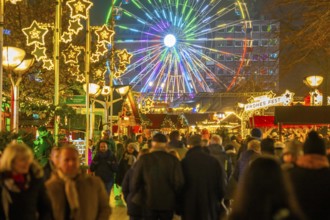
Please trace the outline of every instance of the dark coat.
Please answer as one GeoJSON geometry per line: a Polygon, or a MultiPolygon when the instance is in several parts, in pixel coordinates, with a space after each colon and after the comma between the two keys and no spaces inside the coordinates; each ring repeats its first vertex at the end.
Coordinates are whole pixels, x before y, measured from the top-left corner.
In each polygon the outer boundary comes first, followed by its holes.
{"type": "Polygon", "coordinates": [[[116,159],[116,158],[112,152],[108,150],[105,153],[99,152],[96,154],[93,160],[90,168],[92,172],[95,172],[95,175],[100,177],[103,181],[103,182],[107,183],[112,181],[114,177],[114,174],[117,170],[118,165],[116,159]]]}
{"type": "Polygon", "coordinates": [[[133,188],[134,188],[132,180],[133,175],[134,171],[134,167],[132,167],[127,171],[122,184],[122,190],[126,204],[127,204],[127,214],[130,216],[138,217],[142,217],[143,215],[143,211],[142,207],[132,202],[133,192],[133,188]]]}
{"type": "Polygon", "coordinates": [[[232,164],[231,157],[228,155],[226,153],[221,145],[215,144],[211,144],[210,146],[209,144],[210,155],[217,159],[217,161],[221,164],[224,169],[226,173],[226,180],[228,181],[232,173],[232,164]]]}
{"type": "Polygon", "coordinates": [[[132,180],[134,195],[132,200],[133,202],[150,210],[167,211],[174,211],[176,204],[176,197],[181,190],[184,182],[181,166],[179,160],[172,155],[164,151],[154,151],[150,153],[142,156],[136,163],[134,168],[134,172],[132,180]]]}
{"type": "MultiPolygon", "coordinates": [[[[31,180],[28,189],[24,190],[20,192],[15,192],[9,191],[13,203],[9,205],[9,220],[18,220],[22,219],[27,220],[47,220],[52,219],[52,212],[51,203],[48,197],[45,187],[43,177],[37,177],[31,169],[30,174],[31,180]],[[37,214],[40,214],[38,219],[37,214]]],[[[3,187],[6,187],[3,182],[7,174],[1,172],[0,177],[0,198],[2,198],[2,191],[3,187]]],[[[3,208],[2,199],[0,199],[0,220],[5,220],[5,216],[3,208]]]]}
{"type": "Polygon", "coordinates": [[[130,154],[127,152],[125,152],[122,158],[119,163],[118,170],[116,177],[116,184],[120,186],[121,186],[126,173],[129,170],[136,160],[136,156],[134,154],[130,154]]]}
{"type": "Polygon", "coordinates": [[[45,165],[43,169],[44,171],[44,180],[46,181],[50,178],[52,173],[53,173],[54,169],[54,165],[53,165],[51,160],[48,160],[47,164],[45,165]]]}
{"type": "Polygon", "coordinates": [[[243,152],[242,153],[238,161],[237,162],[236,166],[234,170],[233,177],[234,177],[236,181],[240,181],[239,180],[242,176],[245,170],[253,160],[254,160],[261,155],[252,150],[248,150],[243,152]]]}
{"type": "Polygon", "coordinates": [[[169,147],[176,148],[183,148],[184,147],[184,143],[178,140],[173,140],[168,143],[169,147]]]}
{"type": "MultiPolygon", "coordinates": [[[[289,170],[289,173],[293,184],[293,188],[296,194],[297,200],[300,205],[302,210],[305,214],[310,220],[321,220],[330,219],[330,210],[329,206],[330,190],[330,173],[329,164],[323,166],[319,166],[322,164],[321,162],[317,163],[315,159],[308,167],[308,159],[306,160],[306,155],[298,159],[296,166],[289,170]]],[[[326,156],[323,160],[327,161],[326,156]]]]}
{"type": "Polygon", "coordinates": [[[185,180],[181,201],[182,201],[182,220],[218,220],[222,210],[220,204],[225,194],[225,174],[221,165],[215,158],[205,153],[201,147],[194,147],[188,151],[185,158],[181,161],[185,180]]]}

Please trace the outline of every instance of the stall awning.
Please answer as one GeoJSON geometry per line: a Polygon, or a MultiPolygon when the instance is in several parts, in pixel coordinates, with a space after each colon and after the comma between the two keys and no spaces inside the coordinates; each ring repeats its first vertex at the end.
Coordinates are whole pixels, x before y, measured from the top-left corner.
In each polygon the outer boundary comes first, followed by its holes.
{"type": "Polygon", "coordinates": [[[250,125],[252,128],[256,127],[260,128],[267,127],[272,127],[277,126],[274,123],[274,116],[254,116],[249,119],[250,125]]]}

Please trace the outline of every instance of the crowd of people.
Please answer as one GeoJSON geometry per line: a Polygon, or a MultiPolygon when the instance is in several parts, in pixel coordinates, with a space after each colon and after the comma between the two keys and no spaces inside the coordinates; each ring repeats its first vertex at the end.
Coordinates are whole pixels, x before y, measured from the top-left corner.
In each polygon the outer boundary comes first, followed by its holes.
{"type": "MultiPolygon", "coordinates": [[[[254,128],[245,140],[233,135],[227,143],[223,143],[222,137],[204,130],[199,133],[188,135],[180,135],[179,131],[173,131],[168,135],[157,133],[153,135],[148,131],[134,139],[126,138],[123,143],[113,140],[109,132],[105,131],[95,146],[90,141],[89,164],[89,173],[81,169],[79,153],[74,146],[68,145],[52,148],[49,157],[49,161],[42,167],[34,158],[33,151],[23,143],[12,143],[6,147],[0,159],[0,220],[14,220],[18,219],[35,220],[40,219],[71,220],[98,220],[109,219],[111,211],[108,201],[115,184],[122,193],[127,207],[127,214],[131,220],[172,220],[175,214],[185,220],[217,220],[221,219],[236,220],[323,220],[330,219],[330,172],[327,146],[329,141],[313,130],[305,134],[305,140],[291,140],[282,144],[273,136],[264,136],[260,129],[254,128]]],[[[121,193],[113,196],[121,197],[121,193]]]]}

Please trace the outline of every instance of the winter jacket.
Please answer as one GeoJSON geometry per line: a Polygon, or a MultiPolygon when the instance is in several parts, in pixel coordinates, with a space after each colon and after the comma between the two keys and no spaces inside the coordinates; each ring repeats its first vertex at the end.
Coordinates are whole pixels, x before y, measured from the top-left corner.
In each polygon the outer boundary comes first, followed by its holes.
{"type": "Polygon", "coordinates": [[[325,156],[308,154],[300,157],[296,162],[296,166],[289,170],[289,173],[293,184],[293,188],[296,194],[297,200],[308,219],[315,220],[321,220],[330,219],[329,199],[330,197],[330,175],[329,162],[325,156]]]}
{"type": "MultiPolygon", "coordinates": [[[[111,211],[109,204],[109,199],[106,192],[104,185],[99,177],[91,176],[83,174],[79,174],[75,179],[79,202],[79,208],[73,220],[108,220],[110,215],[111,211]]],[[[54,212],[54,220],[65,220],[67,201],[65,190],[65,184],[63,180],[55,173],[54,173],[50,179],[46,183],[46,188],[47,188],[54,212]]]]}
{"type": "Polygon", "coordinates": [[[183,142],[182,142],[178,140],[173,140],[168,143],[169,147],[176,148],[183,148],[184,146],[183,142]]]}
{"type": "Polygon", "coordinates": [[[181,166],[179,160],[172,155],[164,151],[155,151],[142,156],[136,163],[132,180],[134,194],[132,200],[133,202],[150,210],[167,211],[174,211],[176,204],[176,195],[181,191],[184,181],[181,166]]]}
{"type": "Polygon", "coordinates": [[[90,168],[92,172],[95,172],[95,175],[100,177],[103,181],[103,182],[107,183],[112,181],[114,177],[114,173],[117,171],[117,167],[118,167],[116,159],[114,155],[109,150],[105,152],[98,152],[95,156],[93,160],[90,168]]]}
{"type": "Polygon", "coordinates": [[[132,154],[130,154],[127,152],[125,152],[122,158],[119,163],[118,170],[116,177],[116,184],[121,186],[122,183],[126,173],[131,167],[135,162],[136,161],[136,157],[132,154]]]}
{"type": "MultiPolygon", "coordinates": [[[[27,189],[20,190],[16,191],[17,187],[15,183],[9,185],[8,180],[11,178],[9,173],[0,173],[0,198],[3,196],[4,190],[8,191],[12,200],[12,204],[9,204],[9,209],[8,216],[10,220],[18,220],[22,219],[27,220],[45,220],[52,219],[52,209],[50,201],[46,191],[42,174],[41,168],[34,167],[32,164],[28,175],[24,177],[30,179],[27,184],[27,189]],[[36,217],[38,213],[39,217],[36,217]]],[[[6,220],[3,201],[4,200],[0,199],[0,216],[0,220],[6,220]]]]}
{"type": "Polygon", "coordinates": [[[226,180],[228,181],[232,173],[232,162],[230,156],[226,154],[226,153],[221,145],[215,144],[211,144],[210,146],[209,144],[210,155],[217,159],[217,161],[221,164],[225,171],[226,176],[226,180]]]}
{"type": "Polygon", "coordinates": [[[245,170],[253,160],[254,160],[261,155],[260,154],[255,152],[256,151],[250,150],[249,150],[242,152],[242,153],[238,161],[237,162],[236,166],[234,170],[234,174],[233,174],[236,181],[238,181],[242,176],[245,170]]]}
{"type": "Polygon", "coordinates": [[[130,216],[138,217],[142,217],[143,215],[143,211],[142,207],[132,202],[133,190],[133,184],[132,179],[134,171],[134,167],[132,167],[127,171],[122,184],[122,190],[126,204],[127,204],[127,214],[130,216]]]}
{"type": "Polygon", "coordinates": [[[181,162],[185,180],[185,184],[183,188],[183,192],[180,201],[182,201],[181,205],[182,219],[185,220],[218,220],[223,210],[220,205],[225,193],[225,174],[221,165],[215,158],[205,153],[201,147],[194,147],[188,151],[186,156],[181,162]]]}

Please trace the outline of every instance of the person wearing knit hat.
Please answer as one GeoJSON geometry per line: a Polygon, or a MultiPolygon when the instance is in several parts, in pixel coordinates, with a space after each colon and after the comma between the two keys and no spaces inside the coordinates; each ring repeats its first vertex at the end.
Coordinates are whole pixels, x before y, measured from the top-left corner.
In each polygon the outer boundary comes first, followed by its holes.
{"type": "Polygon", "coordinates": [[[285,146],[283,150],[282,159],[283,162],[282,167],[285,170],[293,168],[296,164],[296,162],[301,155],[303,154],[302,147],[302,143],[297,140],[293,140],[285,143],[285,146]]]}
{"type": "Polygon", "coordinates": [[[326,156],[325,143],[319,134],[315,131],[311,131],[307,136],[306,140],[303,146],[304,155],[300,156],[296,162],[296,166],[289,170],[289,172],[298,201],[301,208],[305,213],[307,219],[330,219],[329,199],[330,197],[330,175],[329,162],[326,156]]]}

